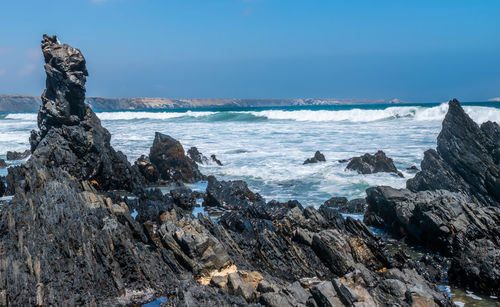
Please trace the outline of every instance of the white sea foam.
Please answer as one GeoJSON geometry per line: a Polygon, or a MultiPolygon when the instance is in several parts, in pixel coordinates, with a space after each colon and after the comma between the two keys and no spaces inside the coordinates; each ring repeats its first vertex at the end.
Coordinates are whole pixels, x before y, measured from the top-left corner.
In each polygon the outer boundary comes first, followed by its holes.
{"type": "MultiPolygon", "coordinates": [[[[249,113],[255,116],[278,120],[310,121],[315,122],[369,122],[402,118],[412,119],[418,121],[426,121],[443,120],[448,108],[447,102],[442,104],[431,108],[418,106],[398,107],[389,107],[385,109],[376,110],[372,109],[361,109],[357,108],[348,110],[329,111],[323,110],[299,110],[293,111],[275,110],[271,110],[251,112],[242,112],[249,113]]],[[[481,123],[489,120],[496,121],[500,121],[500,109],[496,108],[473,106],[465,106],[464,109],[476,122],[481,123]]]]}
{"type": "Polygon", "coordinates": [[[37,118],[37,113],[10,113],[12,114],[8,114],[5,118],[7,119],[20,120],[31,121],[35,121],[37,118]]]}
{"type": "Polygon", "coordinates": [[[159,112],[137,111],[123,111],[121,112],[102,112],[96,113],[98,117],[102,120],[125,120],[148,119],[167,120],[169,119],[183,117],[199,117],[212,115],[217,113],[213,112],[194,112],[190,111],[184,112],[159,112]]]}

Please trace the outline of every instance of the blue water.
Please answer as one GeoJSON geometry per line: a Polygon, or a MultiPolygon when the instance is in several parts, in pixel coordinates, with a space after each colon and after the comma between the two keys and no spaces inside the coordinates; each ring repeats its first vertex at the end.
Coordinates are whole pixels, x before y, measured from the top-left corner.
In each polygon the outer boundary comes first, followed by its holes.
{"type": "MultiPolygon", "coordinates": [[[[149,110],[96,112],[103,124],[112,134],[112,146],[124,152],[132,162],[142,154],[147,154],[152,143],[155,130],[167,134],[181,141],[186,150],[191,146],[195,146],[207,156],[214,153],[225,165],[221,167],[213,164],[201,167],[202,172],[225,180],[240,179],[247,181],[252,189],[262,194],[267,200],[274,199],[281,200],[296,199],[305,205],[319,205],[332,196],[345,196],[350,199],[364,196],[366,188],[376,185],[404,186],[406,180],[414,175],[404,169],[413,165],[419,166],[424,151],[435,146],[442,120],[447,110],[447,104],[430,103],[426,104],[389,104],[239,108],[213,108],[190,110],[149,110]],[[402,178],[389,174],[362,175],[344,171],[346,164],[337,161],[368,152],[373,153],[380,149],[386,152],[406,177],[402,178]],[[312,156],[317,149],[326,155],[327,162],[310,165],[302,165],[303,161],[312,156]]],[[[23,150],[29,147],[28,140],[30,130],[36,128],[36,113],[5,113],[0,116],[0,157],[4,157],[7,150],[23,150]]],[[[496,102],[466,103],[464,109],[475,121],[500,120],[500,103],[496,102]]],[[[195,189],[204,189],[204,186],[194,186],[195,189]]],[[[0,176],[7,172],[0,169],[0,176]]]]}

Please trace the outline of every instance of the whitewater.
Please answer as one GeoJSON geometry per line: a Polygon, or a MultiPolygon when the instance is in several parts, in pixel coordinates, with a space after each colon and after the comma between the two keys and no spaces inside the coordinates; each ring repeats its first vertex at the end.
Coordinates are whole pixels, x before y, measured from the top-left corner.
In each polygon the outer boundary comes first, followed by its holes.
{"type": "MultiPolygon", "coordinates": [[[[415,175],[405,169],[414,165],[419,167],[424,151],[436,146],[436,138],[441,128],[441,123],[447,111],[448,105],[444,104],[328,106],[265,108],[186,110],[152,110],[96,112],[102,123],[112,134],[112,146],[126,154],[131,163],[142,154],[147,154],[152,143],[155,130],[167,134],[181,141],[185,150],[194,145],[207,156],[214,154],[225,164],[221,167],[214,165],[201,166],[202,173],[226,180],[242,179],[248,182],[251,188],[267,198],[281,200],[296,199],[306,205],[318,206],[332,196],[345,196],[350,199],[364,197],[367,187],[378,185],[389,185],[395,187],[403,187],[407,179],[415,175]],[[337,161],[370,152],[374,153],[378,150],[384,150],[388,156],[393,158],[396,166],[404,174],[405,178],[383,173],[367,175],[344,171],[346,164],[337,161]],[[303,161],[312,156],[317,149],[326,155],[327,162],[310,165],[302,165],[303,161]]],[[[31,130],[36,128],[37,113],[0,113],[0,158],[4,158],[7,150],[24,150],[29,148],[28,138],[31,130]]],[[[500,122],[500,102],[464,104],[464,109],[476,122],[481,123],[490,120],[500,122]]],[[[0,169],[0,175],[6,175],[6,169],[0,169]]]]}

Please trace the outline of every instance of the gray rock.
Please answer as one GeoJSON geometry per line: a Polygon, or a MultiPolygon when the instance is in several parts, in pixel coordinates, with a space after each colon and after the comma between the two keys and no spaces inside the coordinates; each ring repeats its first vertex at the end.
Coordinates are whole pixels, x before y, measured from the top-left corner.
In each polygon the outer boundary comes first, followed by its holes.
{"type": "Polygon", "coordinates": [[[313,157],[311,158],[306,159],[303,164],[309,164],[313,163],[324,162],[326,161],[325,157],[320,151],[316,151],[313,157]]]}
{"type": "Polygon", "coordinates": [[[350,161],[346,167],[346,170],[351,170],[356,171],[361,174],[370,174],[374,173],[383,172],[395,173],[399,175],[397,170],[394,164],[392,159],[387,157],[384,152],[379,150],[378,152],[373,155],[367,153],[359,157],[354,157],[350,159],[350,161]]]}

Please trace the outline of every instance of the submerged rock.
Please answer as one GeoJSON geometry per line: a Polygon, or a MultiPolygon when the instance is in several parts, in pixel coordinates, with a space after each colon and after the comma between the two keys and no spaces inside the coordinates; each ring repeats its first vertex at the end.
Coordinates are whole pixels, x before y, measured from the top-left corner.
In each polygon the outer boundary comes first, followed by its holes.
{"type": "Polygon", "coordinates": [[[152,147],[150,148],[149,159],[157,168],[160,178],[168,182],[187,182],[191,183],[202,180],[203,176],[199,170],[195,162],[185,155],[184,149],[180,142],[169,136],[158,132],[156,132],[152,147]]]}
{"type": "Polygon", "coordinates": [[[7,152],[6,156],[7,160],[21,160],[27,158],[31,153],[29,149],[23,152],[11,151],[7,151],[7,152]]]}
{"type": "Polygon", "coordinates": [[[7,163],[5,162],[6,161],[0,158],[0,168],[7,168],[7,163]]]}
{"type": "Polygon", "coordinates": [[[384,152],[379,150],[378,152],[373,155],[367,153],[359,157],[354,157],[350,159],[350,161],[346,167],[346,170],[352,170],[356,171],[360,174],[370,174],[374,173],[383,172],[395,173],[402,177],[402,175],[397,169],[394,164],[392,159],[386,156],[384,152]]]}
{"type": "Polygon", "coordinates": [[[217,158],[215,154],[212,154],[211,156],[211,160],[217,164],[219,166],[223,166],[222,162],[218,159],[217,158]]]}
{"type": "Polygon", "coordinates": [[[320,151],[316,151],[313,157],[311,158],[306,159],[303,164],[308,164],[320,162],[324,162],[326,161],[325,157],[320,151]]]}
{"type": "Polygon", "coordinates": [[[207,164],[208,162],[208,158],[203,155],[197,148],[198,147],[191,147],[187,152],[188,156],[194,161],[197,163],[202,164],[207,164]]]}
{"type": "Polygon", "coordinates": [[[400,237],[405,237],[411,243],[417,244],[452,258],[449,274],[450,282],[492,295],[499,295],[500,283],[500,209],[498,201],[498,183],[500,182],[497,153],[500,148],[500,129],[496,123],[488,122],[480,127],[470,119],[456,100],[449,101],[449,110],[443,122],[443,129],[438,137],[437,151],[427,150],[421,165],[422,169],[414,178],[407,181],[407,189],[396,189],[388,187],[376,187],[367,190],[368,209],[365,215],[365,223],[385,229],[400,237]]]}

